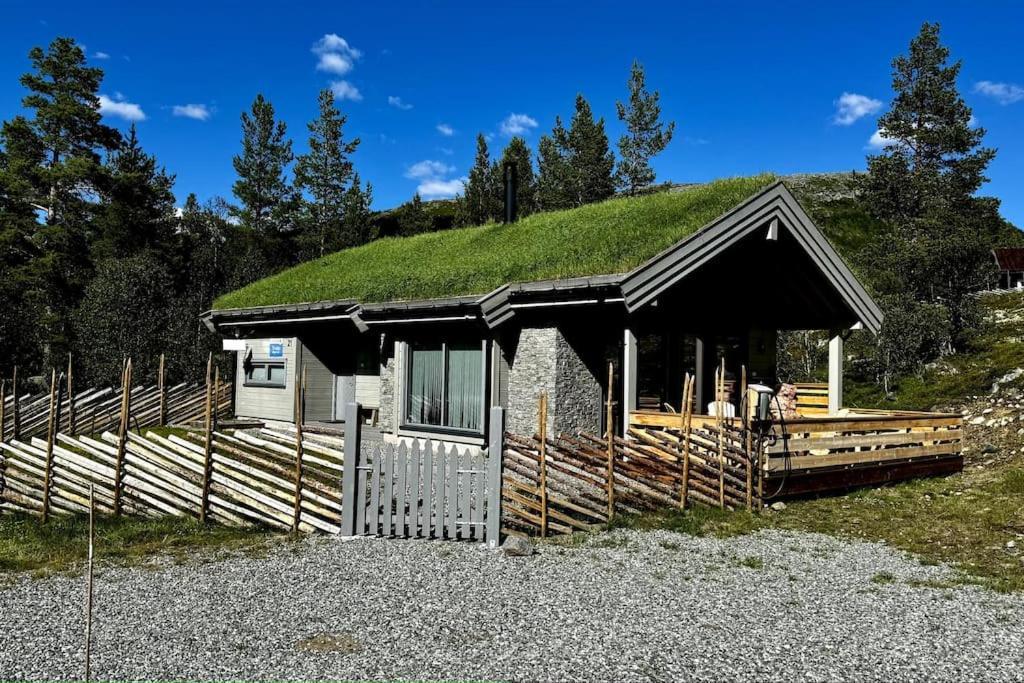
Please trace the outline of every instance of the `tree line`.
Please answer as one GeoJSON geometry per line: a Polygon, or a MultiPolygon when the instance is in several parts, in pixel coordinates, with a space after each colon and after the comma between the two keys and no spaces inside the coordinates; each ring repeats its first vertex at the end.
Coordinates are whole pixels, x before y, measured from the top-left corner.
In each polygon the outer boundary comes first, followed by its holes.
{"type": "Polygon", "coordinates": [[[625,131],[618,141],[619,156],[618,163],[610,148],[603,117],[595,120],[590,104],[582,94],[577,94],[574,112],[567,129],[558,116],[550,133],[541,136],[538,144],[536,172],[531,151],[524,137],[514,136],[496,161],[491,161],[487,139],[482,133],[477,136],[475,158],[462,195],[458,199],[456,221],[462,225],[477,225],[502,219],[504,206],[505,167],[513,166],[517,183],[516,200],[518,215],[523,216],[536,212],[572,208],[607,199],[619,192],[634,194],[651,186],[656,178],[650,160],[665,149],[673,137],[675,122],[661,122],[660,93],[647,90],[644,68],[634,60],[628,83],[629,101],[616,103],[618,118],[624,123],[625,131]]]}
{"type": "Polygon", "coordinates": [[[272,104],[260,94],[241,118],[242,148],[232,161],[236,174],[232,201],[217,199],[202,203],[191,193],[177,210],[173,193],[175,177],[144,149],[133,124],[125,134],[103,123],[98,98],[104,72],[87,64],[83,50],[73,39],[62,37],[29,52],[30,70],[21,77],[24,113],[4,122],[0,128],[0,329],[0,376],[9,377],[14,366],[21,368],[20,377],[63,365],[67,353],[73,354],[79,386],[116,382],[125,354],[152,375],[159,353],[167,353],[169,381],[197,378],[217,341],[200,323],[199,316],[217,296],[306,259],[372,239],[371,185],[363,184],[351,161],[360,141],[345,136],[346,117],[339,111],[329,90],[319,93],[319,116],[308,125],[308,152],[294,155],[285,124],[276,119],[272,104]]]}

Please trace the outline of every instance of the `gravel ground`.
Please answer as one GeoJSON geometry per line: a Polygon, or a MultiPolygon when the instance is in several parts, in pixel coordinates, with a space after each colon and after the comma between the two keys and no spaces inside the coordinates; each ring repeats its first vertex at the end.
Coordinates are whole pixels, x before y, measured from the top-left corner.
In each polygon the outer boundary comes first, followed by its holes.
{"type": "MultiPolygon", "coordinates": [[[[577,547],[546,545],[533,558],[507,558],[473,544],[317,537],[279,547],[268,555],[182,565],[103,569],[97,581],[93,675],[101,679],[483,679],[545,681],[805,680],[809,681],[1020,680],[1024,674],[1024,596],[999,594],[972,586],[934,587],[955,576],[947,567],[925,566],[882,545],[844,542],[823,536],[769,531],[726,540],[695,538],[668,532],[614,532],[593,536],[577,547]]],[[[0,592],[0,679],[52,679],[80,677],[82,669],[82,576],[59,576],[43,579],[20,578],[0,592]]]]}

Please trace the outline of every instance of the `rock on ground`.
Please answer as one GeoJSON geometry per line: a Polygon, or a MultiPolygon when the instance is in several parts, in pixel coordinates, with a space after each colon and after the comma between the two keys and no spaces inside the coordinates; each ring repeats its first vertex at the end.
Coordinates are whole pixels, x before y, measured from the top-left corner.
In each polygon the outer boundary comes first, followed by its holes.
{"type": "MultiPolygon", "coordinates": [[[[203,563],[103,569],[96,582],[93,675],[98,679],[496,679],[520,681],[733,681],[800,680],[815,681],[1020,680],[1024,638],[1024,598],[951,583],[950,569],[923,565],[882,545],[844,542],[824,536],[771,531],[725,540],[692,537],[669,532],[615,532],[588,537],[577,546],[541,543],[535,556],[509,558],[478,545],[448,542],[314,537],[258,557],[240,556],[203,563]]],[[[75,679],[82,675],[83,576],[62,575],[44,579],[19,578],[0,592],[0,679],[75,679]]]]}

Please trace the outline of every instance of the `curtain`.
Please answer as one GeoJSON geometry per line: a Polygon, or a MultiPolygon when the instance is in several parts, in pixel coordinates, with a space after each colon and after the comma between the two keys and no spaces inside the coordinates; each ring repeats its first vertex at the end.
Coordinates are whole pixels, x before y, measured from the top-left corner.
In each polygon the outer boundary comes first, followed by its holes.
{"type": "Polygon", "coordinates": [[[483,355],[480,343],[449,345],[448,363],[447,414],[449,427],[476,431],[480,431],[483,405],[483,355]]]}
{"type": "Polygon", "coordinates": [[[442,425],[443,385],[443,369],[444,357],[441,345],[427,347],[410,347],[410,385],[407,406],[408,413],[407,419],[411,424],[442,425]]]}

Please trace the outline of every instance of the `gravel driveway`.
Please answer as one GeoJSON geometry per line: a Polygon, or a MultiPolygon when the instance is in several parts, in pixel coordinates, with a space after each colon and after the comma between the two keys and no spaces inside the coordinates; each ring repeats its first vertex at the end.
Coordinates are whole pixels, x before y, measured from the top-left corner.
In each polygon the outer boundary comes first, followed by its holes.
{"type": "MultiPolygon", "coordinates": [[[[813,681],[1020,680],[1024,673],[1024,596],[998,594],[971,586],[933,587],[954,575],[946,568],[924,566],[881,545],[844,542],[822,536],[771,531],[725,540],[694,538],[672,532],[614,532],[593,537],[579,547],[545,546],[532,558],[507,558],[475,545],[432,541],[354,540],[320,537],[282,546],[263,557],[241,556],[222,561],[153,568],[107,568],[97,580],[93,674],[101,679],[482,679],[552,681],[808,680],[813,681]]],[[[82,577],[59,576],[35,580],[25,578],[0,591],[0,678],[49,679],[81,676],[82,577]]]]}

